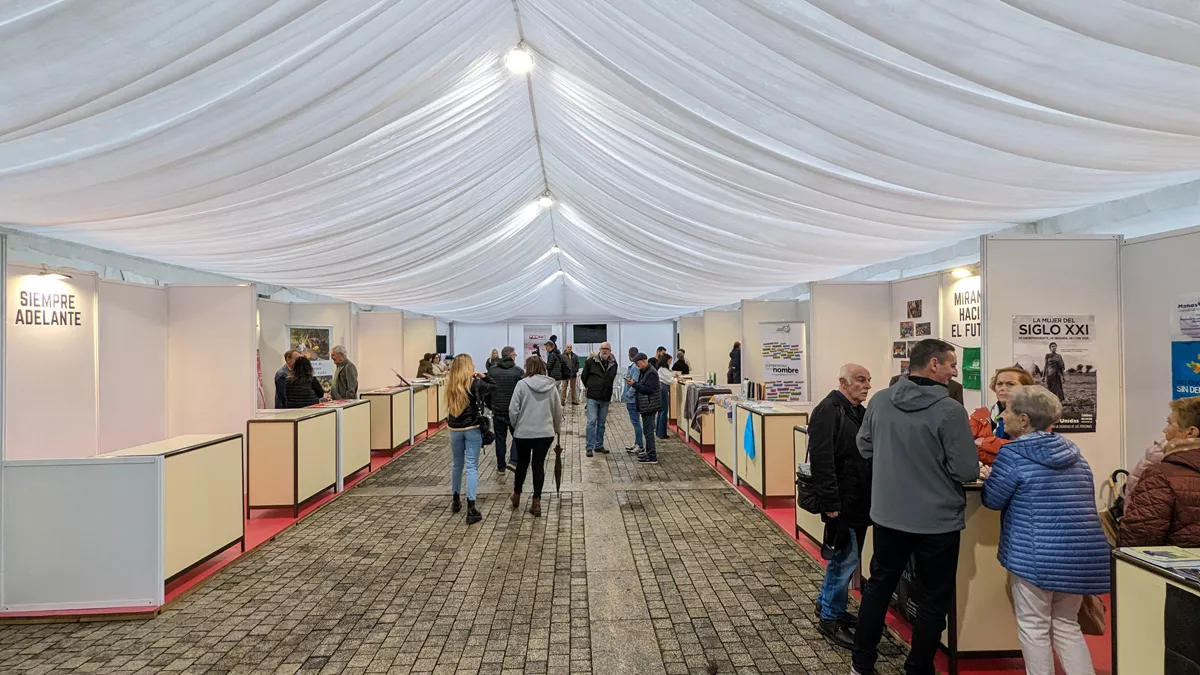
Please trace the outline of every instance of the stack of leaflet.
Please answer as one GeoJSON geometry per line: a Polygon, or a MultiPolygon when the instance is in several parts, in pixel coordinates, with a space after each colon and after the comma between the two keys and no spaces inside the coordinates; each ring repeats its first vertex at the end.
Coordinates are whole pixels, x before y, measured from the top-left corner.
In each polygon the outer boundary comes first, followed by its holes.
{"type": "Polygon", "coordinates": [[[1200,582],[1200,548],[1183,548],[1172,546],[1156,546],[1154,547],[1141,547],[1121,548],[1122,552],[1130,556],[1176,573],[1193,581],[1200,582]]]}

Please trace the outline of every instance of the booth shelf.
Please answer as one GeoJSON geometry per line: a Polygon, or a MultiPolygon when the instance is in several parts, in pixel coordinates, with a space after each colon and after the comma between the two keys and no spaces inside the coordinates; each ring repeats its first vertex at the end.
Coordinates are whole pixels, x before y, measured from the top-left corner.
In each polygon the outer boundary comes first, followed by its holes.
{"type": "Polygon", "coordinates": [[[1111,649],[1114,674],[1160,675],[1176,672],[1190,672],[1187,667],[1197,665],[1195,628],[1188,628],[1188,619],[1193,623],[1200,612],[1200,583],[1176,571],[1154,565],[1118,549],[1112,554],[1112,632],[1111,649]],[[1179,663],[1181,670],[1167,670],[1167,662],[1179,663]]]}
{"type": "Polygon", "coordinates": [[[334,408],[262,411],[247,423],[247,483],[248,487],[247,518],[251,509],[292,508],[294,517],[298,517],[300,505],[320,493],[337,487],[337,422],[334,408]]]}

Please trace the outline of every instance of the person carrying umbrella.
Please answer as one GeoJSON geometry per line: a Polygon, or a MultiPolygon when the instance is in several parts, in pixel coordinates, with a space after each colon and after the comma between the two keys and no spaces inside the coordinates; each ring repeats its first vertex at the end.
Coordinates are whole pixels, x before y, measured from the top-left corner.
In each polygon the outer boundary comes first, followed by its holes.
{"type": "Polygon", "coordinates": [[[541,495],[545,477],[545,462],[552,443],[560,431],[563,409],[555,380],[547,375],[546,363],[539,356],[531,356],[526,359],[524,371],[525,377],[516,385],[509,407],[509,418],[513,428],[513,433],[518,459],[511,502],[513,509],[519,508],[521,494],[527,471],[532,463],[533,471],[533,496],[528,512],[535,517],[541,515],[541,495]]]}

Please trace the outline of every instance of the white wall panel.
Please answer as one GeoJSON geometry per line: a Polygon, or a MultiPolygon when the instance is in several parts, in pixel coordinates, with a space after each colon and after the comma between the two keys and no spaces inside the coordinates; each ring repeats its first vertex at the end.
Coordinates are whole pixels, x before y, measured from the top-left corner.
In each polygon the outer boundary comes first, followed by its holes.
{"type": "Polygon", "coordinates": [[[883,282],[842,283],[836,282],[814,283],[811,288],[810,305],[811,320],[809,326],[811,353],[810,357],[812,389],[812,400],[818,401],[830,391],[838,387],[838,372],[845,363],[859,363],[871,372],[875,391],[885,388],[889,379],[892,335],[890,316],[891,295],[889,285],[883,282]]]}
{"type": "Polygon", "coordinates": [[[792,300],[743,300],[741,305],[743,344],[742,356],[743,368],[743,378],[763,382],[763,365],[760,323],[770,322],[801,321],[799,302],[792,300]]]}
{"type": "Polygon", "coordinates": [[[258,345],[262,368],[264,393],[267,406],[273,407],[275,394],[274,373],[285,364],[283,353],[289,348],[287,327],[290,315],[290,303],[286,303],[262,299],[257,300],[258,330],[258,345]]]}
{"type": "MultiPolygon", "coordinates": [[[[890,309],[892,340],[913,343],[927,337],[941,338],[940,274],[931,274],[892,282],[890,309]],[[907,318],[908,301],[921,301],[921,316],[917,318],[907,318]],[[901,338],[900,323],[912,321],[914,325],[914,336],[906,338],[901,338]],[[928,324],[929,332],[925,335],[915,335],[916,324],[928,324]]],[[[886,373],[888,379],[880,378],[881,383],[876,385],[881,388],[886,385],[891,376],[900,374],[902,359],[892,358],[892,343],[886,345],[891,367],[886,373]]],[[[961,361],[961,349],[958,354],[961,361]]]]}
{"type": "Polygon", "coordinates": [[[432,317],[406,317],[403,321],[403,341],[404,369],[399,372],[407,378],[415,377],[422,356],[426,353],[433,353],[436,347],[436,320],[432,317]]]}
{"type": "MultiPolygon", "coordinates": [[[[331,347],[339,345],[346,346],[349,351],[352,340],[352,334],[351,305],[347,303],[291,303],[289,325],[332,326],[331,347]]],[[[354,361],[356,354],[350,353],[349,357],[354,361]]]]}
{"type": "MultiPolygon", "coordinates": [[[[1015,315],[1040,314],[1095,315],[1095,325],[1091,353],[1097,372],[1096,433],[1072,433],[1067,436],[1080,447],[1091,466],[1096,480],[1101,482],[1114,470],[1124,466],[1122,402],[1120,237],[1071,238],[1029,238],[984,236],[982,243],[984,333],[983,372],[988,373],[1000,366],[1014,363],[1012,322],[1015,315]]],[[[984,397],[990,403],[995,399],[990,391],[984,397]]],[[[1167,411],[1161,409],[1157,417],[1161,420],[1167,411]]]]}
{"type": "Polygon", "coordinates": [[[609,337],[613,347],[614,353],[623,367],[628,364],[628,349],[633,346],[653,358],[658,346],[664,346],[671,350],[674,344],[674,322],[669,320],[664,322],[621,322],[617,324],[609,323],[608,327],[609,337]]]}
{"type": "Polygon", "coordinates": [[[2,561],[4,573],[0,605],[4,611],[32,611],[62,609],[157,606],[163,603],[161,458],[138,457],[16,461],[4,463],[2,561]]]}
{"type": "Polygon", "coordinates": [[[398,383],[395,373],[405,374],[405,362],[403,348],[403,313],[397,312],[374,311],[357,314],[358,329],[357,334],[358,350],[356,364],[359,375],[360,392],[398,383]]]}
{"type": "Polygon", "coordinates": [[[100,452],[107,452],[161,440],[167,437],[167,363],[168,301],[166,288],[109,281],[100,281],[98,299],[100,452]]]}
{"type": "Polygon", "coordinates": [[[1124,361],[1127,464],[1132,465],[1142,456],[1144,449],[1161,436],[1172,394],[1171,349],[1171,314],[1174,301],[1185,294],[1200,295],[1200,276],[1196,260],[1200,260],[1200,230],[1193,229],[1183,232],[1129,241],[1122,248],[1121,268],[1124,336],[1124,361]]]}
{"type": "Polygon", "coordinates": [[[96,299],[97,277],[92,273],[73,272],[73,279],[58,280],[39,275],[42,269],[11,264],[8,268],[6,331],[7,339],[4,375],[7,381],[7,404],[5,455],[10,459],[86,457],[98,452],[98,421],[96,361],[96,299]],[[52,300],[66,298],[73,308],[44,307],[42,301],[48,297],[52,300]],[[62,326],[64,316],[69,323],[62,326]]]}
{"type": "Polygon", "coordinates": [[[457,323],[453,324],[454,345],[455,355],[462,354],[469,354],[476,363],[476,370],[483,372],[485,364],[493,349],[500,350],[506,346],[514,346],[518,351],[517,361],[520,361],[520,344],[509,344],[509,329],[507,323],[476,324],[457,323]]]}
{"type": "Polygon", "coordinates": [[[253,286],[175,286],[168,286],[169,314],[168,345],[168,436],[201,433],[245,433],[245,422],[255,414],[257,400],[256,325],[256,298],[253,286]]]}
{"type": "Polygon", "coordinates": [[[707,370],[707,364],[704,331],[704,316],[686,316],[679,319],[680,342],[679,346],[686,350],[686,357],[690,364],[692,371],[692,375],[702,380],[707,370]]]}
{"type": "MultiPolygon", "coordinates": [[[[735,341],[743,341],[741,311],[707,310],[704,314],[704,331],[706,372],[715,372],[718,385],[728,383],[727,373],[730,359],[729,354],[735,341]]],[[[747,376],[743,370],[743,379],[747,376]]],[[[701,373],[702,379],[705,373],[701,373]]]]}

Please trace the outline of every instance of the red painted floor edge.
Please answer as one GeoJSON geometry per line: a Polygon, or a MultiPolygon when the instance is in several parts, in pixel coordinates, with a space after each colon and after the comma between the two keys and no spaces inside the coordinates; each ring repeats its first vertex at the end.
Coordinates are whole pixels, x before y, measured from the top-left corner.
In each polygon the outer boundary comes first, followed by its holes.
{"type": "Polygon", "coordinates": [[[328,491],[310,500],[301,509],[298,517],[293,518],[291,508],[254,510],[245,522],[245,552],[235,545],[167,585],[163,605],[133,608],[127,607],[60,610],[47,610],[32,612],[0,612],[0,620],[70,619],[103,616],[125,619],[152,618],[160,611],[219,572],[346,492],[371,474],[389,464],[437,432],[442,426],[431,427],[417,435],[415,442],[396,451],[394,455],[385,452],[372,453],[370,472],[361,470],[347,480],[341,493],[328,491]]]}
{"type": "MultiPolygon", "coordinates": [[[[756,507],[760,509],[805,551],[822,565],[827,564],[820,556],[820,546],[803,534],[798,539],[795,535],[795,506],[786,498],[767,498],[767,507],[763,508],[757,493],[739,484],[736,488],[756,507]],[[776,499],[790,502],[785,506],[778,503],[776,499]]],[[[1022,659],[989,659],[961,658],[959,662],[959,672],[975,675],[1022,675],[1025,671],[1022,659]]],[[[1086,636],[1096,675],[1112,675],[1111,655],[1111,608],[1108,596],[1104,596],[1110,624],[1104,636],[1086,636]]],[[[732,483],[732,472],[716,462],[715,452],[703,450],[699,445],[687,438],[681,428],[672,428],[685,443],[711,466],[728,482],[732,483]]],[[[904,642],[911,643],[912,627],[906,620],[889,609],[887,624],[904,642]]],[[[941,674],[948,672],[948,660],[944,653],[939,652],[936,666],[941,674]]],[[[854,591],[855,596],[861,600],[861,592],[854,591]]]]}

